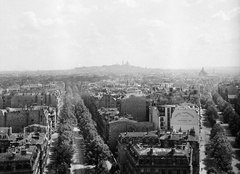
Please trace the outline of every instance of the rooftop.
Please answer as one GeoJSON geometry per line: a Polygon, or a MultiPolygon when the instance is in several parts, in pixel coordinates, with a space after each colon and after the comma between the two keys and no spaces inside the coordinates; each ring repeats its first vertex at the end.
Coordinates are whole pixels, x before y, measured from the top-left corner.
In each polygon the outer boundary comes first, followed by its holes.
{"type": "Polygon", "coordinates": [[[9,152],[3,153],[0,154],[0,162],[16,161],[29,161],[31,158],[33,154],[36,150],[37,147],[35,146],[30,146],[30,147],[23,150],[26,150],[26,155],[22,155],[21,152],[21,150],[17,151],[14,152],[10,150],[9,152]]]}
{"type": "Polygon", "coordinates": [[[30,133],[27,134],[26,141],[32,144],[33,145],[39,144],[43,144],[44,140],[46,136],[46,134],[44,133],[39,133],[31,132],[33,133],[28,134],[30,133]]]}
{"type": "Polygon", "coordinates": [[[105,108],[101,107],[103,108],[98,109],[98,111],[102,116],[103,114],[110,115],[115,115],[119,114],[119,112],[117,108],[105,108]]]}
{"type": "Polygon", "coordinates": [[[135,144],[137,145],[133,145],[133,149],[137,152],[139,156],[144,156],[148,155],[157,156],[167,156],[171,154],[171,155],[176,156],[187,156],[189,155],[189,151],[190,149],[189,145],[184,146],[184,149],[170,148],[153,147],[147,146],[147,147],[140,144],[135,144]]]}
{"type": "Polygon", "coordinates": [[[120,135],[122,138],[127,137],[158,137],[158,135],[154,132],[147,132],[149,133],[145,132],[129,132],[125,133],[120,133],[119,137],[120,135]]]}

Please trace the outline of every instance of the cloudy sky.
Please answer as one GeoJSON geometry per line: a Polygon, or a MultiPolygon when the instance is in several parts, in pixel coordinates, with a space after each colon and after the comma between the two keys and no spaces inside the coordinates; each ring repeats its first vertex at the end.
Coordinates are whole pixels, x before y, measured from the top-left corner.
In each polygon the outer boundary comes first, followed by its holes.
{"type": "Polygon", "coordinates": [[[33,70],[66,69],[82,66],[121,64],[122,61],[129,61],[130,64],[143,67],[164,68],[193,68],[205,66],[240,66],[240,0],[100,0],[6,0],[0,0],[0,70],[33,70]]]}

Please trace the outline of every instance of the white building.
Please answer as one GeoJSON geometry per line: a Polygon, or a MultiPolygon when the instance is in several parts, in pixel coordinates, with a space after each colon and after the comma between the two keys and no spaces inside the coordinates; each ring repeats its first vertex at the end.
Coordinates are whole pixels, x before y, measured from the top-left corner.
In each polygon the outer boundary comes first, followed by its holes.
{"type": "Polygon", "coordinates": [[[176,131],[182,130],[180,131],[185,132],[187,132],[191,130],[192,129],[194,129],[196,135],[199,136],[199,130],[200,132],[199,125],[199,108],[195,105],[186,103],[180,106],[177,106],[172,114],[171,123],[171,128],[176,131]]]}

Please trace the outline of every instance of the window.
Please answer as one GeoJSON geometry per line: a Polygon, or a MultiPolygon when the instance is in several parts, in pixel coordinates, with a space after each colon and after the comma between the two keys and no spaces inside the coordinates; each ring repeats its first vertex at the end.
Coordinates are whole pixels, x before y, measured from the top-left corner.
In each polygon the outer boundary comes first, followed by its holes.
{"type": "Polygon", "coordinates": [[[183,174],[187,174],[187,171],[185,170],[183,170],[183,174]]]}
{"type": "Polygon", "coordinates": [[[13,169],[11,165],[10,164],[6,166],[6,170],[9,171],[13,169]]]}
{"type": "Polygon", "coordinates": [[[171,112],[172,114],[175,109],[173,106],[171,109],[171,112]]]}
{"type": "Polygon", "coordinates": [[[162,169],[162,174],[165,174],[165,169],[162,169]]]}
{"type": "Polygon", "coordinates": [[[170,168],[168,171],[168,174],[172,174],[172,170],[170,168]]]}
{"type": "Polygon", "coordinates": [[[177,173],[178,174],[180,174],[180,170],[178,168],[177,173]]]}
{"type": "Polygon", "coordinates": [[[3,171],[4,170],[4,166],[2,165],[0,165],[0,171],[3,171]]]}
{"type": "Polygon", "coordinates": [[[31,167],[29,163],[25,163],[23,167],[25,169],[30,169],[31,167]]]}
{"type": "Polygon", "coordinates": [[[16,167],[17,170],[22,169],[22,165],[21,164],[17,164],[16,167]]]}

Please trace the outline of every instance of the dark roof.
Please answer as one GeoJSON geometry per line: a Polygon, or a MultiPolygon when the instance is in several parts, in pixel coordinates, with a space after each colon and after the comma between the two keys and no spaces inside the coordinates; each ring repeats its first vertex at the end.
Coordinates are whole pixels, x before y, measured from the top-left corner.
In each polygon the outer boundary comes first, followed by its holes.
{"type": "Polygon", "coordinates": [[[26,150],[26,155],[21,155],[21,152],[15,153],[14,158],[13,157],[12,158],[13,154],[12,152],[0,153],[0,162],[16,161],[29,161],[31,158],[33,154],[33,153],[37,153],[35,152],[37,147],[35,146],[31,146],[27,149],[26,150]]]}
{"type": "Polygon", "coordinates": [[[177,134],[171,133],[173,134],[166,134],[160,137],[160,139],[165,140],[165,139],[174,140],[179,140],[181,139],[187,141],[198,141],[198,136],[194,136],[187,134],[189,135],[185,134],[177,134]]]}
{"type": "Polygon", "coordinates": [[[228,88],[228,95],[235,95],[239,94],[239,92],[236,86],[232,85],[231,84],[228,88]]]}
{"type": "Polygon", "coordinates": [[[125,137],[158,137],[158,135],[154,132],[147,132],[149,133],[145,132],[128,132],[126,133],[120,133],[120,136],[124,138],[125,137]]]}

